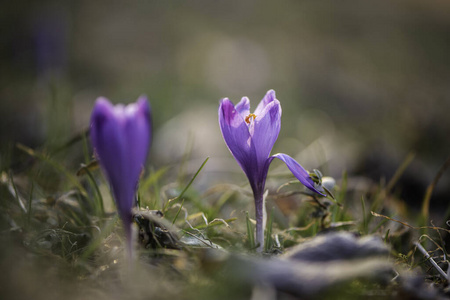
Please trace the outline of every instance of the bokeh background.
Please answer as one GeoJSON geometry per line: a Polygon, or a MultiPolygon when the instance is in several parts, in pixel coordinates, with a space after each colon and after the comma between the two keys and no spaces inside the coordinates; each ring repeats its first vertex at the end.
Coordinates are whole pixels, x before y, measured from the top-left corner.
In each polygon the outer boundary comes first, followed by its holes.
{"type": "MultiPolygon", "coordinates": [[[[320,168],[324,174],[339,178],[344,170],[353,176],[362,176],[378,182],[384,177],[387,181],[410,152],[417,154],[397,186],[410,206],[419,208],[426,188],[450,153],[450,2],[445,0],[339,1],[259,0],[225,1],[2,1],[0,12],[0,161],[2,168],[21,158],[16,152],[15,143],[44,148],[57,147],[88,128],[90,111],[97,96],[106,96],[114,102],[133,102],[141,93],[148,96],[153,109],[154,135],[149,164],[157,168],[163,165],[177,165],[186,152],[190,152],[190,166],[195,170],[207,156],[211,157],[204,171],[213,176],[203,176],[197,185],[223,180],[230,172],[236,174],[235,182],[244,178],[222,140],[217,122],[217,108],[221,98],[228,97],[235,102],[248,95],[254,108],[267,91],[274,88],[283,108],[282,127],[279,139],[273,151],[286,153],[296,157],[307,169],[320,168]]],[[[450,180],[447,173],[437,185],[432,198],[432,207],[447,206],[450,180]]]]}

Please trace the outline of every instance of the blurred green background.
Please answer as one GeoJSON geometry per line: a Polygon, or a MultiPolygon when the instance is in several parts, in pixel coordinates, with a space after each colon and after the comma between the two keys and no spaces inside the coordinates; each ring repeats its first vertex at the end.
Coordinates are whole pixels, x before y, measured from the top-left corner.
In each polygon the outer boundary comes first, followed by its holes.
{"type": "MultiPolygon", "coordinates": [[[[104,96],[115,102],[133,102],[141,93],[148,96],[153,109],[154,135],[149,164],[156,167],[166,164],[177,164],[192,144],[192,168],[196,169],[206,156],[212,156],[205,170],[213,175],[204,177],[204,184],[222,180],[230,171],[243,176],[228,151],[221,137],[217,122],[217,109],[220,98],[228,97],[235,102],[248,95],[254,108],[268,89],[275,89],[283,109],[281,134],[273,152],[283,152],[297,157],[307,169],[321,168],[324,173],[339,178],[343,170],[378,181],[383,177],[389,179],[409,152],[416,152],[416,157],[399,184],[405,199],[418,208],[426,188],[450,153],[450,2],[445,0],[343,1],[256,0],[234,1],[21,1],[2,1],[0,12],[0,163],[3,170],[19,158],[13,145],[18,142],[34,147],[57,147],[87,128],[93,103],[98,96],[104,96]]],[[[446,174],[435,189],[431,205],[446,205],[450,176],[446,174]]]]}

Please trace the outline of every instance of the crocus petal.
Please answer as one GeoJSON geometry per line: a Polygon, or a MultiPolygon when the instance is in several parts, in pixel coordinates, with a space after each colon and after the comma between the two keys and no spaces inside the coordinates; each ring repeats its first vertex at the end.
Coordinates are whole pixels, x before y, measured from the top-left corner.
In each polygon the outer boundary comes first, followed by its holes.
{"type": "Polygon", "coordinates": [[[126,136],[128,154],[126,156],[130,170],[129,169],[130,174],[140,174],[148,153],[151,138],[150,134],[151,130],[150,117],[150,108],[145,96],[139,98],[137,103],[131,106],[129,105],[126,107],[131,107],[136,110],[131,113],[126,115],[126,120],[124,126],[124,133],[126,136]]]}
{"type": "Polygon", "coordinates": [[[314,182],[313,181],[310,177],[308,173],[298,162],[288,155],[283,153],[279,153],[270,157],[268,164],[275,158],[277,158],[283,161],[287,166],[294,176],[304,185],[309,189],[323,196],[327,196],[326,195],[317,190],[314,186],[314,182]]]}
{"type": "Polygon", "coordinates": [[[281,107],[279,101],[275,99],[276,100],[272,101],[266,106],[264,108],[256,118],[250,125],[251,128],[250,131],[252,135],[252,139],[251,140],[254,146],[256,153],[258,164],[262,169],[265,165],[265,163],[269,156],[271,151],[278,137],[280,131],[281,125],[281,107]]]}
{"type": "Polygon", "coordinates": [[[254,147],[250,142],[250,136],[247,124],[246,124],[244,119],[236,109],[233,104],[228,98],[224,98],[221,102],[219,108],[219,123],[223,137],[228,148],[249,179],[257,168],[256,165],[256,158],[254,154],[254,147]]]}
{"type": "Polygon", "coordinates": [[[135,193],[140,174],[146,159],[148,153],[151,135],[151,121],[149,103],[143,95],[137,102],[127,106],[119,105],[114,106],[105,98],[98,98],[95,104],[91,118],[91,127],[90,134],[95,153],[110,183],[119,214],[122,219],[128,237],[130,233],[131,214],[135,193]]]}
{"type": "Polygon", "coordinates": [[[250,102],[248,98],[249,97],[243,97],[240,102],[236,104],[235,108],[241,116],[245,119],[246,116],[250,114],[250,102]]]}
{"type": "Polygon", "coordinates": [[[125,151],[124,147],[125,143],[125,138],[119,122],[117,120],[115,107],[105,98],[98,98],[95,104],[91,118],[91,127],[90,134],[95,153],[113,188],[118,186],[121,181],[121,174],[126,170],[126,162],[118,158],[125,157],[125,151]]]}
{"type": "Polygon", "coordinates": [[[269,90],[264,97],[260,102],[254,112],[254,114],[258,116],[264,109],[268,104],[275,100],[276,100],[276,95],[274,90],[269,90]]]}

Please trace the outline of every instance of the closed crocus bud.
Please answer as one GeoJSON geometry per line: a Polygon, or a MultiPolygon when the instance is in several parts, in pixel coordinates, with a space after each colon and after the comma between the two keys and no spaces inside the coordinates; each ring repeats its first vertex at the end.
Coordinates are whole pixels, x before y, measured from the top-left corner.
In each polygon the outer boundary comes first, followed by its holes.
{"type": "Polygon", "coordinates": [[[106,176],[110,184],[113,194],[119,215],[123,223],[128,243],[129,250],[131,251],[131,242],[132,208],[135,204],[135,195],[140,174],[143,169],[149,149],[151,137],[151,117],[149,104],[145,96],[141,96],[136,103],[126,105],[119,104],[114,106],[105,98],[101,97],[97,99],[91,116],[90,135],[96,157],[99,161],[102,169],[106,176]]]}

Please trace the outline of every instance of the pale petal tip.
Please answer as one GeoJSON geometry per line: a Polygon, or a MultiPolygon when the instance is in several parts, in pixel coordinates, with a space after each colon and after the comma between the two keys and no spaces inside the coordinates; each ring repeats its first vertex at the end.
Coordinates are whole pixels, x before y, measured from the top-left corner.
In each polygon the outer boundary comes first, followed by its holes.
{"type": "Polygon", "coordinates": [[[143,94],[139,96],[136,102],[141,103],[145,102],[148,103],[148,99],[147,95],[143,94]]]}
{"type": "Polygon", "coordinates": [[[91,117],[91,122],[99,118],[103,118],[104,116],[109,115],[111,114],[114,108],[114,107],[108,99],[104,97],[98,97],[95,102],[91,117]]]}
{"type": "Polygon", "coordinates": [[[150,109],[150,104],[148,100],[148,97],[144,94],[143,94],[139,96],[136,102],[139,110],[144,112],[146,113],[150,113],[151,107],[150,109]]]}
{"type": "Polygon", "coordinates": [[[97,98],[95,102],[94,107],[102,106],[106,106],[109,107],[113,106],[109,100],[108,98],[101,96],[97,98]]]}
{"type": "Polygon", "coordinates": [[[224,97],[226,98],[222,98],[220,101],[220,105],[221,105],[225,102],[231,102],[228,97],[224,97]]]}
{"type": "Polygon", "coordinates": [[[227,98],[222,98],[224,99],[221,99],[219,107],[219,111],[223,111],[227,110],[231,111],[235,109],[235,107],[233,103],[227,98]]]}
{"type": "Polygon", "coordinates": [[[265,96],[267,102],[271,102],[275,100],[277,100],[276,97],[276,93],[273,89],[269,89],[271,90],[268,90],[265,96]]]}

